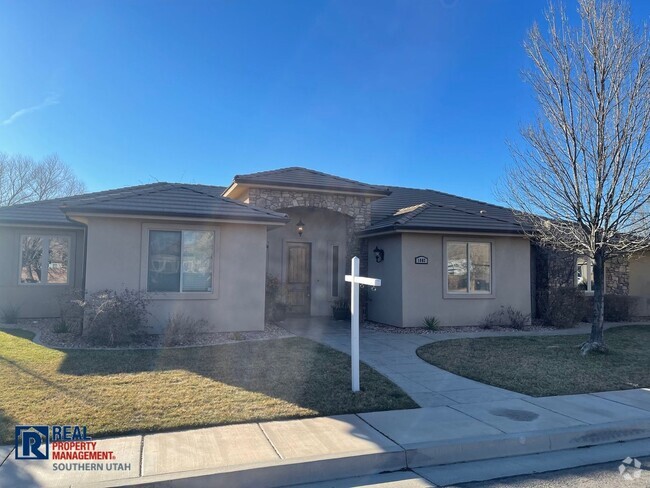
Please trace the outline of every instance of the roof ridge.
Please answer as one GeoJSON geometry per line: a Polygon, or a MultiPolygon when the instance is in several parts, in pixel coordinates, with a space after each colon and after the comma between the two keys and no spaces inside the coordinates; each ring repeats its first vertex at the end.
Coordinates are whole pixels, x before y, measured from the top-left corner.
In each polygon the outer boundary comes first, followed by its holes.
{"type": "Polygon", "coordinates": [[[411,190],[436,193],[442,195],[451,197],[466,201],[498,208],[503,210],[514,211],[514,209],[496,204],[474,199],[468,197],[457,195],[442,191],[428,188],[418,188],[399,186],[392,185],[387,187],[387,188],[391,189],[395,188],[396,189],[411,190]]]}
{"type": "Polygon", "coordinates": [[[104,190],[63,197],[27,202],[3,207],[0,208],[16,208],[30,205],[54,203],[62,201],[75,200],[82,199],[88,197],[97,196],[111,192],[134,189],[163,184],[169,184],[164,182],[156,182],[114,189],[104,190]]]}
{"type": "MultiPolygon", "coordinates": [[[[107,194],[101,196],[97,199],[94,198],[87,201],[78,202],[77,204],[82,206],[92,204],[98,202],[104,202],[118,200],[135,196],[165,191],[173,188],[173,184],[164,182],[160,182],[149,187],[144,186],[131,188],[117,189],[113,191],[120,193],[114,194],[115,195],[107,194]]],[[[61,206],[67,206],[65,203],[61,206]]]]}
{"type": "Polygon", "coordinates": [[[233,179],[236,183],[238,178],[257,177],[261,177],[279,173],[285,173],[292,170],[301,170],[315,175],[328,177],[336,180],[354,184],[369,188],[369,189],[378,190],[386,189],[389,187],[375,185],[360,181],[336,175],[305,167],[297,166],[288,167],[252,173],[235,175],[233,179]]]}

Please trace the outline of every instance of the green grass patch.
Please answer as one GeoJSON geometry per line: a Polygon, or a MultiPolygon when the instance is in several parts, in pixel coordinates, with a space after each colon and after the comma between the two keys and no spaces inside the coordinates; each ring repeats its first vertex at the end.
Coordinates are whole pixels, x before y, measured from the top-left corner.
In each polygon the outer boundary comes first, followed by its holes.
{"type": "Polygon", "coordinates": [[[35,333],[24,329],[14,328],[0,328],[0,332],[1,332],[21,338],[27,339],[31,341],[35,337],[35,333]]]}
{"type": "Polygon", "coordinates": [[[607,354],[592,354],[585,357],[580,355],[578,347],[587,337],[582,335],[568,336],[493,337],[473,339],[458,339],[433,343],[420,347],[417,351],[418,356],[429,363],[456,374],[488,384],[534,396],[564,395],[636,388],[650,387],[650,326],[632,325],[605,330],[605,341],[611,351],[607,354]]]}
{"type": "Polygon", "coordinates": [[[15,334],[16,329],[0,331],[0,443],[12,443],[16,424],[72,424],[87,425],[89,434],[96,437],[137,432],[149,432],[267,420],[272,420],[418,407],[405,393],[389,380],[365,365],[361,365],[362,392],[354,395],[350,390],[350,359],[347,355],[303,338],[291,338],[266,341],[255,341],[196,348],[117,351],[59,350],[43,347],[15,334]]]}

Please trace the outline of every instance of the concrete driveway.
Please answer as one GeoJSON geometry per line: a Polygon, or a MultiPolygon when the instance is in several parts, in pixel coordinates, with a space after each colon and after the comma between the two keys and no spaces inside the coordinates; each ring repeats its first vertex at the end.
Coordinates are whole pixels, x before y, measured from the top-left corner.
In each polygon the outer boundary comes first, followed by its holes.
{"type": "MultiPolygon", "coordinates": [[[[527,396],[481,383],[447,372],[420,359],[416,353],[417,348],[436,340],[433,336],[387,333],[366,329],[362,327],[360,331],[360,354],[361,360],[397,384],[422,407],[430,407],[474,403],[521,398],[527,398],[527,396]]],[[[333,321],[326,318],[302,318],[298,319],[287,319],[281,326],[295,334],[321,343],[350,355],[350,323],[345,321],[333,321]]]]}

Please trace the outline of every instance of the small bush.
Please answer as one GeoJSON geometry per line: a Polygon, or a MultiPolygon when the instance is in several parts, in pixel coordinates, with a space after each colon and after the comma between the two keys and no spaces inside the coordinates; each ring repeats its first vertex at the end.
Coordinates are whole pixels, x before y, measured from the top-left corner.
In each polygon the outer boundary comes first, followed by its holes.
{"type": "Polygon", "coordinates": [[[58,300],[60,312],[61,322],[66,325],[67,330],[64,332],[73,332],[77,334],[82,334],[83,330],[83,326],[84,308],[85,304],[83,291],[78,289],[73,289],[61,294],[58,300]]]}
{"type": "Polygon", "coordinates": [[[340,299],[335,301],[332,305],[332,315],[334,320],[349,320],[351,316],[350,305],[348,301],[344,299],[340,299]]]}
{"type": "Polygon", "coordinates": [[[70,328],[67,323],[63,320],[59,320],[61,321],[56,322],[51,330],[55,333],[66,333],[70,332],[70,328]]]}
{"type": "Polygon", "coordinates": [[[537,300],[538,314],[544,325],[565,328],[575,327],[583,318],[585,314],[585,301],[584,294],[574,287],[557,287],[547,290],[543,290],[538,293],[537,300]]]}
{"type": "Polygon", "coordinates": [[[174,346],[181,345],[193,342],[197,335],[203,333],[207,332],[208,322],[203,319],[194,319],[183,314],[175,314],[170,317],[164,332],[163,343],[166,346],[174,346]]]}
{"type": "Polygon", "coordinates": [[[267,274],[266,279],[265,306],[265,318],[267,322],[272,323],[280,322],[286,318],[286,312],[285,289],[279,279],[271,274],[267,274]]]}
{"type": "Polygon", "coordinates": [[[440,325],[440,321],[434,316],[426,316],[423,321],[423,325],[428,329],[434,331],[439,329],[440,325]]]}
{"type": "Polygon", "coordinates": [[[524,329],[529,324],[530,316],[510,306],[507,307],[501,306],[500,309],[487,315],[481,324],[482,327],[486,329],[491,329],[496,327],[509,328],[520,330],[524,329]]]}
{"type": "Polygon", "coordinates": [[[13,305],[9,305],[4,307],[1,312],[2,312],[1,316],[2,322],[13,325],[17,323],[19,317],[20,307],[13,305]]]}
{"type": "Polygon", "coordinates": [[[86,322],[84,333],[89,341],[97,345],[112,346],[129,343],[145,334],[146,330],[147,309],[148,301],[143,293],[138,291],[126,290],[119,293],[113,290],[104,290],[92,294],[85,303],[85,312],[86,322]]]}

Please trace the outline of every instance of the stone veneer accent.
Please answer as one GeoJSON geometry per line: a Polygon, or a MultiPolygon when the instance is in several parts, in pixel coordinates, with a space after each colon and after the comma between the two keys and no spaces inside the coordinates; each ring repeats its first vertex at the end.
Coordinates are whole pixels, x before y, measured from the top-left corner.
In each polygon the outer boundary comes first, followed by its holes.
{"type": "MultiPolygon", "coordinates": [[[[556,251],[546,248],[536,247],[536,286],[537,290],[556,287],[575,286],[576,256],[571,253],[556,251]]],[[[625,256],[614,256],[607,261],[605,267],[605,280],[606,294],[619,295],[629,295],[629,259],[625,256]]]]}
{"type": "Polygon", "coordinates": [[[369,226],[371,222],[371,204],[373,198],[367,196],[297,190],[262,188],[249,188],[247,203],[255,206],[272,210],[289,209],[293,207],[302,207],[321,208],[341,213],[348,216],[347,241],[347,247],[348,253],[346,261],[346,269],[349,273],[350,260],[353,255],[360,256],[361,272],[367,271],[367,251],[366,246],[362,246],[362,240],[357,237],[357,233],[369,226]]]}

